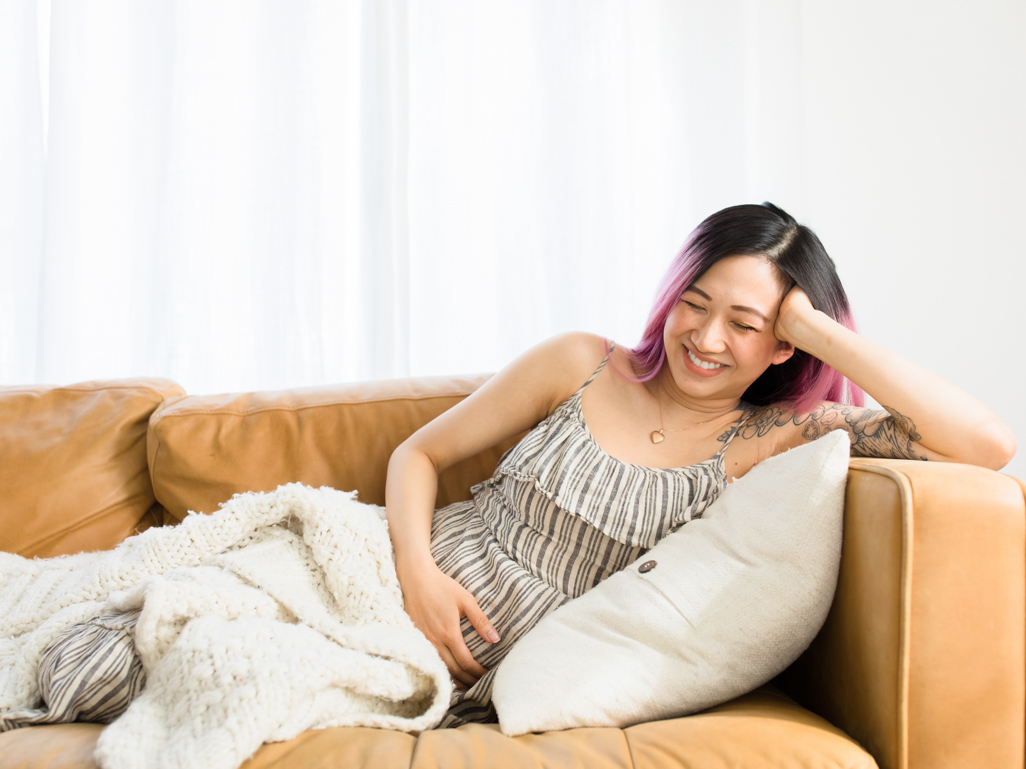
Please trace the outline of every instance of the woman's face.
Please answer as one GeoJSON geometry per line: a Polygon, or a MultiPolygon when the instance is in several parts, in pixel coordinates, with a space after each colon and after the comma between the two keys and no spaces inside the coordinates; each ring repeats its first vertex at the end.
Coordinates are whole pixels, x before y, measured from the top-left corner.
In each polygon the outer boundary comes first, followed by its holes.
{"type": "Polygon", "coordinates": [[[786,287],[776,267],[758,256],[733,256],[716,262],[686,290],[668,316],[664,328],[664,342],[670,374],[677,387],[686,395],[701,398],[740,398],[747,389],[770,365],[782,363],[792,356],[794,348],[778,340],[774,335],[774,324],[786,287]]]}

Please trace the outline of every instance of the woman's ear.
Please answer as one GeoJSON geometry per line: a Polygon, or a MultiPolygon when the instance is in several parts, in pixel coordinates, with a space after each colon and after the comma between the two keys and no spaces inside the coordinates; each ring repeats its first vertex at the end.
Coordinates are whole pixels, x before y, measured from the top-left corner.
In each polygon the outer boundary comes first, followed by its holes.
{"type": "Polygon", "coordinates": [[[771,365],[778,365],[790,359],[793,355],[795,351],[794,345],[783,341],[778,341],[777,348],[771,361],[771,365]]]}

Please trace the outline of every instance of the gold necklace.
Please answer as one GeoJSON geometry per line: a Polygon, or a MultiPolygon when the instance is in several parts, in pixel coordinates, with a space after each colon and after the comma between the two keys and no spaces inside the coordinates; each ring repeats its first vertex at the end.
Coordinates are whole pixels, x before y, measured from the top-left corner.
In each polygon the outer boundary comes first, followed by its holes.
{"type": "Polygon", "coordinates": [[[705,421],[696,423],[683,428],[667,429],[663,428],[663,416],[661,406],[661,398],[657,393],[657,403],[659,407],[660,419],[660,429],[650,432],[650,438],[653,444],[660,444],[665,438],[665,432],[679,432],[686,431],[705,424],[715,421],[723,416],[723,414],[705,421]]]}

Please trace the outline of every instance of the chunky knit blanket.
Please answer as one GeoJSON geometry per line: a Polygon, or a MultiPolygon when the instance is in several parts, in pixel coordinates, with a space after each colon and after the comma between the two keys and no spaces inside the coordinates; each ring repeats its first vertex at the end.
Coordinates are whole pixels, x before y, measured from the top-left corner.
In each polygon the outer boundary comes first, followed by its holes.
{"type": "Polygon", "coordinates": [[[269,493],[236,495],[214,515],[191,515],[178,527],[151,529],[127,540],[112,551],[38,560],[0,553],[0,712],[41,706],[35,675],[42,650],[65,629],[105,612],[141,609],[135,643],[147,676],[146,687],[125,714],[101,733],[95,757],[105,769],[136,767],[203,767],[234,769],[264,743],[289,739],[308,729],[352,724],[417,732],[438,724],[447,709],[452,688],[445,664],[405,613],[382,508],[356,502],[354,494],[290,484],[269,493]]]}

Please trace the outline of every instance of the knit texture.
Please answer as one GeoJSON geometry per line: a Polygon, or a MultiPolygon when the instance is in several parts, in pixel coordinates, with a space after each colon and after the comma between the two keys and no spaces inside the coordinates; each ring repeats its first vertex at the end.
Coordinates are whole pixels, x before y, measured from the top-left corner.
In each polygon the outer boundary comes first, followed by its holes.
{"type": "Polygon", "coordinates": [[[95,757],[103,768],[199,766],[234,769],[264,743],[289,739],[308,729],[354,725],[418,732],[435,726],[445,714],[452,686],[444,663],[405,613],[382,508],[356,502],[355,494],[290,484],[271,492],[236,495],[214,515],[190,515],[176,528],[153,528],[122,543],[115,550],[36,561],[0,552],[0,712],[40,706],[36,674],[41,652],[66,628],[106,612],[142,609],[135,633],[137,650],[147,674],[146,688],[121,717],[101,733],[95,757]]]}

